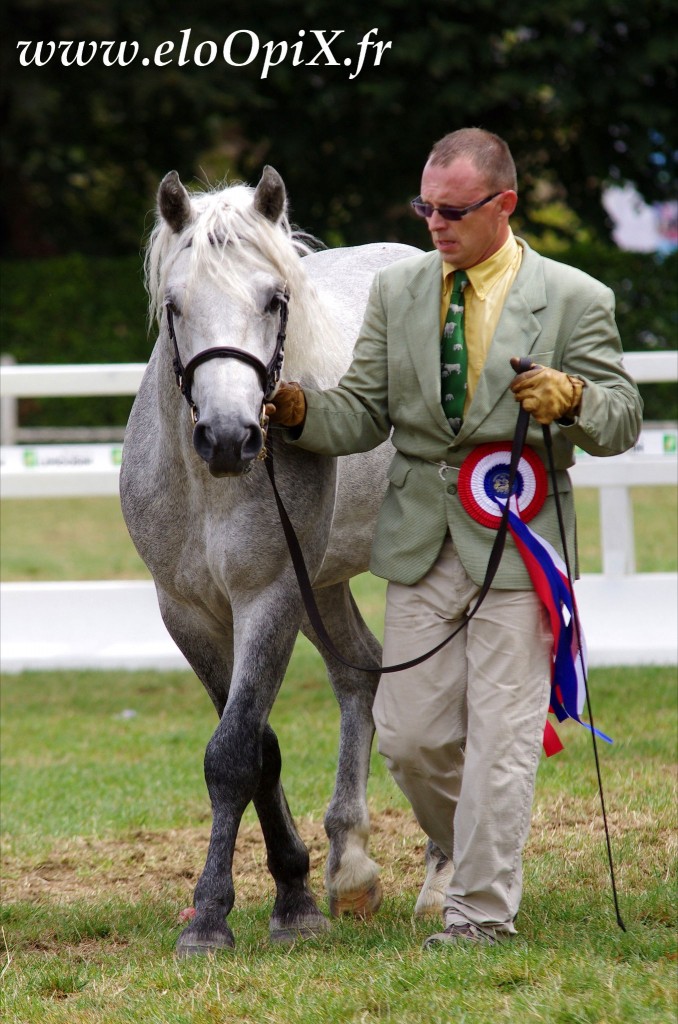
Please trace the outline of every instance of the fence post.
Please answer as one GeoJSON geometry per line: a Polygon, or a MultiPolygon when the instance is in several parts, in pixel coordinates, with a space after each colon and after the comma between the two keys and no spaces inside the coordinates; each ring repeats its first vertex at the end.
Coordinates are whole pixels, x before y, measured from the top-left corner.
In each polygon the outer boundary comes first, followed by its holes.
{"type": "Polygon", "coordinates": [[[600,487],[599,493],[600,533],[603,575],[607,577],[616,577],[633,574],[636,570],[633,511],[630,488],[626,486],[600,487]]]}
{"type": "MultiPolygon", "coordinates": [[[[2,445],[14,445],[16,442],[16,434],[18,423],[18,401],[15,396],[11,395],[0,398],[0,437],[2,445]]],[[[7,366],[16,365],[16,358],[10,354],[2,354],[0,357],[0,366],[7,366]]]]}

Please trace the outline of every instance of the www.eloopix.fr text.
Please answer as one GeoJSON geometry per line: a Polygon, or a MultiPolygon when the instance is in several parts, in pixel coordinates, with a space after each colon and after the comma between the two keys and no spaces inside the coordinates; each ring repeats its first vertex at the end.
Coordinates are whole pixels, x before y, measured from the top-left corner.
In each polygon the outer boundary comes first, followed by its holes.
{"type": "Polygon", "coordinates": [[[150,55],[141,55],[138,41],[76,40],[24,40],[17,43],[20,65],[41,67],[52,61],[66,67],[83,67],[98,59],[107,67],[125,67],[137,61],[144,67],[164,67],[174,63],[181,67],[191,63],[199,67],[208,66],[219,60],[232,67],[239,68],[261,62],[260,79],[267,78],[271,70],[287,61],[294,67],[345,67],[351,80],[356,78],[365,66],[379,66],[385,52],[392,47],[391,41],[378,41],[378,28],[372,28],[353,44],[352,49],[357,50],[357,55],[337,57],[337,44],[345,46],[345,30],[301,29],[295,42],[279,41],[261,42],[258,35],[250,29],[239,29],[230,33],[221,44],[208,40],[192,43],[192,30],[188,28],[179,31],[180,41],[166,40],[158,43],[150,55]]]}

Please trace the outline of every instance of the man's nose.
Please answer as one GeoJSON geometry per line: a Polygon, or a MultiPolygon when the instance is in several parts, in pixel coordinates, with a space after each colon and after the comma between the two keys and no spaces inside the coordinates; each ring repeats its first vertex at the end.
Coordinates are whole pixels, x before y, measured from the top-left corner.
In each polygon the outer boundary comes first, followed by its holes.
{"type": "Polygon", "coordinates": [[[428,220],[428,227],[429,231],[439,231],[445,228],[447,222],[435,208],[428,220]]]}

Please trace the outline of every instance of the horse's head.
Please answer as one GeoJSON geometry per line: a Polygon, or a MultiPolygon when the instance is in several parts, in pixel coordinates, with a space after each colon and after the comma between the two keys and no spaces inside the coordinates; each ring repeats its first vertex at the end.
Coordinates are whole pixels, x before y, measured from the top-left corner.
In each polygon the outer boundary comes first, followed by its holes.
{"type": "Polygon", "coordinates": [[[286,194],[283,181],[276,171],[267,166],[256,189],[240,185],[214,192],[189,195],[175,172],[170,172],[161,183],[158,194],[159,219],[147,252],[147,279],[152,309],[165,329],[160,340],[167,344],[193,416],[193,445],[213,476],[238,475],[248,471],[266,443],[261,423],[263,403],[275,386],[276,357],[285,326],[289,287],[299,279],[299,246],[291,232],[286,218],[286,194]]]}

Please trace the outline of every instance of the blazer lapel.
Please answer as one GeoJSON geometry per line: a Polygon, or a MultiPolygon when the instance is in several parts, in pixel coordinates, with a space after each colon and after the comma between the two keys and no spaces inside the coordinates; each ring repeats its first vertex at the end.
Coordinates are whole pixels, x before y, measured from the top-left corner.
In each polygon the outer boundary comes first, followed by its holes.
{"type": "Polygon", "coordinates": [[[435,250],[425,255],[420,268],[407,284],[405,291],[406,302],[403,308],[401,323],[405,344],[409,350],[421,389],[422,396],[432,416],[441,428],[449,432],[449,427],[442,408],[440,391],[440,300],[442,285],[441,259],[435,250]]]}

